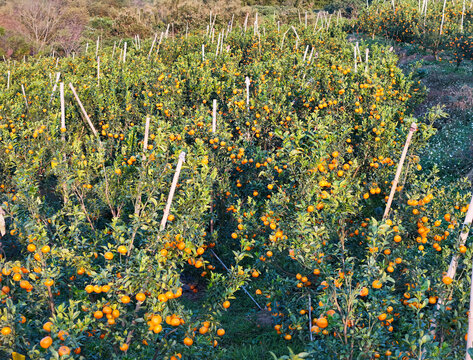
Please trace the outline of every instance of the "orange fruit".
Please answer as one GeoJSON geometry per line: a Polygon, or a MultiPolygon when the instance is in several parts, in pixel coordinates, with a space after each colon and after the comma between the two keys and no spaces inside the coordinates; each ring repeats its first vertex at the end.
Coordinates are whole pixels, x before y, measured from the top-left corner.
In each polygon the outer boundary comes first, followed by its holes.
{"type": "Polygon", "coordinates": [[[124,246],[122,245],[118,247],[117,250],[120,254],[125,255],[127,252],[127,248],[124,246]]]}
{"type": "Polygon", "coordinates": [[[225,330],[221,328],[222,329],[218,329],[217,331],[217,335],[219,336],[223,336],[225,334],[225,330]]]}
{"type": "Polygon", "coordinates": [[[3,327],[1,330],[1,334],[5,336],[9,335],[12,331],[13,330],[9,327],[3,327]]]}
{"type": "Polygon", "coordinates": [[[319,318],[318,320],[317,318],[316,324],[318,327],[323,329],[327,327],[328,326],[328,322],[326,318],[319,318]]]}
{"type": "Polygon", "coordinates": [[[186,346],[191,346],[193,344],[193,340],[190,338],[189,337],[185,337],[183,341],[186,346]]]}
{"type": "Polygon", "coordinates": [[[230,303],[228,300],[224,302],[223,305],[224,308],[227,309],[230,307],[230,303]]]}
{"type": "Polygon", "coordinates": [[[129,296],[125,295],[121,297],[121,301],[123,304],[127,304],[130,303],[130,299],[131,300],[129,296]]]}
{"type": "Polygon", "coordinates": [[[444,276],[442,280],[442,282],[446,285],[450,285],[452,282],[453,281],[451,277],[447,276],[444,276]]]}
{"type": "Polygon", "coordinates": [[[58,351],[59,355],[62,356],[69,355],[70,353],[70,348],[66,346],[61,346],[58,351]]]}
{"type": "Polygon", "coordinates": [[[136,296],[136,300],[142,302],[144,302],[146,299],[146,295],[143,293],[138,293],[136,296]]]}
{"type": "Polygon", "coordinates": [[[49,336],[45,336],[40,342],[40,346],[45,349],[49,348],[51,346],[52,342],[52,338],[49,336]]]}
{"type": "Polygon", "coordinates": [[[48,332],[52,331],[51,330],[51,328],[53,324],[52,322],[47,322],[43,325],[43,329],[48,332]]]}
{"type": "Polygon", "coordinates": [[[121,345],[120,346],[120,350],[125,352],[126,351],[128,350],[129,346],[128,344],[124,343],[121,345]]]}
{"type": "Polygon", "coordinates": [[[114,256],[113,253],[109,252],[106,252],[104,255],[105,259],[108,260],[112,260],[114,256]]]}

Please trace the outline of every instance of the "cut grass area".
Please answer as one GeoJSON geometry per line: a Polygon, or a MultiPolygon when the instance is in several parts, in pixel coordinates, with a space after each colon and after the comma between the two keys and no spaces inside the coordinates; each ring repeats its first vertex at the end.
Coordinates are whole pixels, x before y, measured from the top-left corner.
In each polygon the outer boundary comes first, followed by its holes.
{"type": "MultiPolygon", "coordinates": [[[[278,357],[289,353],[288,346],[296,353],[304,351],[304,345],[302,341],[294,336],[291,341],[285,340],[282,335],[278,335],[275,330],[269,314],[263,314],[242,290],[235,294],[237,298],[232,300],[230,308],[224,312],[220,320],[221,326],[226,332],[221,341],[215,353],[209,355],[208,359],[223,360],[234,360],[238,359],[251,360],[267,360],[274,359],[269,352],[273,352],[278,357]]],[[[191,301],[187,299],[185,306],[191,308],[195,311],[201,311],[201,305],[200,301],[191,301]]],[[[259,304],[264,305],[263,298],[258,298],[259,304]]]]}

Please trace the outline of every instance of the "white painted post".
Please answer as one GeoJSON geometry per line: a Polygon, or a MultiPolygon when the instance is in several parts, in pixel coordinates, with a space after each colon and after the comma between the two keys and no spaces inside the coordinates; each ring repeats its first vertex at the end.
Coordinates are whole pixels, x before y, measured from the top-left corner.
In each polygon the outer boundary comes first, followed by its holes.
{"type": "Polygon", "coordinates": [[[213,108],[212,125],[212,133],[215,133],[216,131],[216,124],[217,106],[217,99],[213,99],[213,108]]]}
{"type": "Polygon", "coordinates": [[[205,58],[205,46],[206,45],[202,44],[202,62],[204,62],[205,58]]]}
{"type": "MultiPolygon", "coordinates": [[[[149,132],[150,122],[150,117],[148,116],[147,115],[145,127],[145,131],[143,145],[143,153],[145,153],[147,151],[148,145],[149,132]]],[[[143,155],[143,159],[145,159],[145,155],[143,155]]]]}
{"type": "Polygon", "coordinates": [[[59,72],[56,73],[56,78],[51,94],[49,103],[51,103],[55,92],[57,88],[57,85],[59,81],[61,73],[59,72]]]}
{"type": "Polygon", "coordinates": [[[98,56],[97,59],[97,86],[101,85],[100,84],[100,56],[98,56]]]}
{"type": "Polygon", "coordinates": [[[163,231],[165,230],[167,219],[169,215],[171,205],[179,177],[181,171],[182,165],[185,161],[185,152],[181,152],[173,179],[170,191],[168,197],[167,202],[161,223],[160,230],[163,231]]]}
{"type": "Polygon", "coordinates": [[[11,73],[9,69],[7,72],[7,89],[11,88],[10,87],[10,83],[11,73]]]}
{"type": "Polygon", "coordinates": [[[27,110],[29,108],[27,99],[24,86],[25,85],[21,84],[22,92],[26,106],[27,110]]]}
{"type": "MultiPolygon", "coordinates": [[[[62,81],[60,84],[60,93],[61,111],[61,133],[63,133],[66,131],[65,118],[65,109],[64,90],[64,84],[62,81]]],[[[64,141],[64,134],[63,136],[62,135],[64,141]]]]}
{"type": "Polygon", "coordinates": [[[150,50],[148,54],[148,57],[147,57],[149,61],[149,57],[150,57],[156,41],[157,39],[157,34],[156,32],[150,49],[150,50]]]}
{"type": "Polygon", "coordinates": [[[96,59],[98,57],[99,43],[99,37],[97,37],[96,46],[96,51],[95,55],[96,59]]]}
{"type": "Polygon", "coordinates": [[[246,77],[245,79],[246,87],[246,96],[247,94],[246,99],[247,107],[249,107],[249,95],[250,97],[249,90],[250,82],[251,82],[249,78],[250,77],[246,77]]]}
{"type": "Polygon", "coordinates": [[[123,63],[127,62],[126,61],[127,47],[127,42],[124,42],[123,57],[123,63]]]}

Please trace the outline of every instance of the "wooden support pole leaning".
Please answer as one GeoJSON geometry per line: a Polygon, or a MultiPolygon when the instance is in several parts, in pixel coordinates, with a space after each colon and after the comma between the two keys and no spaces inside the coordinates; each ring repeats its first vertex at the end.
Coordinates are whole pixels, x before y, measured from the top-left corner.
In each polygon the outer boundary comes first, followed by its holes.
{"type": "Polygon", "coordinates": [[[156,41],[157,39],[157,34],[156,32],[150,49],[150,50],[148,54],[147,60],[148,59],[149,61],[149,57],[150,57],[156,41]]]}
{"type": "Polygon", "coordinates": [[[22,83],[21,85],[22,93],[23,95],[26,107],[28,109],[29,107],[25,91],[24,85],[22,83]]]}
{"type": "Polygon", "coordinates": [[[79,105],[83,114],[87,121],[94,135],[98,137],[98,134],[89,117],[80,99],[77,94],[75,89],[72,84],[73,83],[69,83],[69,86],[73,93],[75,98],[79,105]]]}
{"type": "Polygon", "coordinates": [[[213,107],[212,124],[212,133],[215,133],[216,131],[216,123],[217,105],[217,99],[213,99],[213,107]]]}
{"type": "Polygon", "coordinates": [[[397,169],[394,180],[392,185],[391,190],[385,210],[383,217],[385,220],[388,216],[390,209],[392,203],[402,170],[402,167],[406,157],[407,153],[412,137],[414,133],[417,129],[416,123],[412,123],[409,131],[399,163],[397,169]]]}
{"type": "Polygon", "coordinates": [[[160,230],[163,231],[165,230],[167,219],[169,215],[171,205],[179,177],[181,171],[182,165],[185,161],[185,152],[181,152],[179,156],[179,158],[175,173],[173,179],[170,191],[168,197],[166,206],[164,212],[160,227],[160,230]]]}
{"type": "Polygon", "coordinates": [[[57,73],[56,74],[56,79],[51,93],[50,98],[49,104],[51,103],[55,92],[57,88],[57,85],[59,81],[61,73],[59,72],[57,73]]]}

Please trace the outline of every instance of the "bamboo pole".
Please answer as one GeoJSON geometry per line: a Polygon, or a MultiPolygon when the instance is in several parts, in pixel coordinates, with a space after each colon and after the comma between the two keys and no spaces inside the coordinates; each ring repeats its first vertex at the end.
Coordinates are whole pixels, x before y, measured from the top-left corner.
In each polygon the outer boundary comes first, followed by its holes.
{"type": "Polygon", "coordinates": [[[127,47],[127,42],[124,42],[123,57],[123,63],[127,62],[126,61],[127,47]]]}
{"type": "Polygon", "coordinates": [[[249,95],[250,97],[249,90],[250,82],[251,82],[249,78],[250,77],[246,77],[245,79],[246,89],[246,101],[248,109],[249,107],[249,95]]]}
{"type": "Polygon", "coordinates": [[[22,83],[21,86],[22,92],[26,106],[27,110],[29,108],[27,99],[24,86],[22,83]]]}
{"type": "Polygon", "coordinates": [[[59,81],[61,73],[59,72],[57,73],[56,74],[56,79],[51,93],[50,98],[49,104],[51,103],[55,92],[57,88],[57,85],[59,81]]]}
{"type": "Polygon", "coordinates": [[[10,87],[11,73],[9,69],[7,72],[7,91],[10,87]]]}
{"type": "Polygon", "coordinates": [[[312,317],[311,313],[312,311],[311,300],[311,296],[309,293],[308,298],[308,304],[309,322],[309,327],[310,341],[313,341],[312,328],[312,317]]]}
{"type": "Polygon", "coordinates": [[[97,59],[97,86],[101,85],[100,84],[100,56],[98,56],[97,59]]]}
{"type": "Polygon", "coordinates": [[[86,118],[87,122],[95,136],[99,137],[98,136],[98,134],[89,117],[81,101],[80,100],[72,83],[69,83],[69,87],[70,87],[73,93],[75,98],[78,103],[85,118],[86,118]]]}
{"type": "Polygon", "coordinates": [[[147,151],[148,145],[149,131],[150,123],[150,119],[149,115],[146,119],[145,127],[145,131],[143,145],[143,153],[145,153],[147,151]]]}
{"type": "Polygon", "coordinates": [[[462,34],[463,32],[463,25],[464,21],[465,7],[465,0],[463,0],[462,13],[461,19],[461,23],[460,30],[462,34]]]}
{"type": "Polygon", "coordinates": [[[161,223],[160,230],[163,231],[165,230],[167,219],[169,215],[171,205],[179,177],[181,171],[182,165],[185,161],[185,152],[181,152],[179,156],[179,158],[175,173],[173,179],[170,191],[168,197],[167,202],[161,223]]]}
{"type": "Polygon", "coordinates": [[[152,43],[150,50],[148,54],[148,57],[147,57],[149,61],[149,57],[150,57],[156,41],[157,39],[157,33],[155,33],[155,36],[152,43]]]}
{"type": "Polygon", "coordinates": [[[389,213],[390,209],[392,203],[402,170],[403,163],[404,163],[411,140],[414,133],[417,129],[416,123],[412,123],[409,131],[399,163],[397,169],[394,180],[392,185],[391,190],[385,210],[383,217],[383,219],[386,219],[389,213]]]}
{"type": "Polygon", "coordinates": [[[205,60],[205,46],[206,45],[202,44],[202,62],[206,61],[205,60]]]}
{"type": "MultiPolygon", "coordinates": [[[[60,84],[60,94],[61,112],[61,132],[63,133],[66,131],[65,116],[65,109],[64,90],[64,84],[62,81],[60,84]]],[[[63,134],[63,139],[64,139],[64,135],[63,134]]]]}
{"type": "Polygon", "coordinates": [[[213,108],[212,125],[212,133],[215,133],[216,131],[216,123],[217,105],[217,99],[213,99],[213,108]]]}
{"type": "Polygon", "coordinates": [[[445,16],[445,14],[446,0],[444,0],[443,4],[442,17],[440,28],[440,35],[444,34],[443,33],[443,28],[445,16]]]}
{"type": "Polygon", "coordinates": [[[4,211],[0,206],[0,237],[2,237],[6,235],[6,226],[4,216],[5,215],[4,211]]]}
{"type": "Polygon", "coordinates": [[[99,37],[97,37],[96,46],[96,51],[95,55],[96,59],[98,57],[99,45],[99,37]]]}

